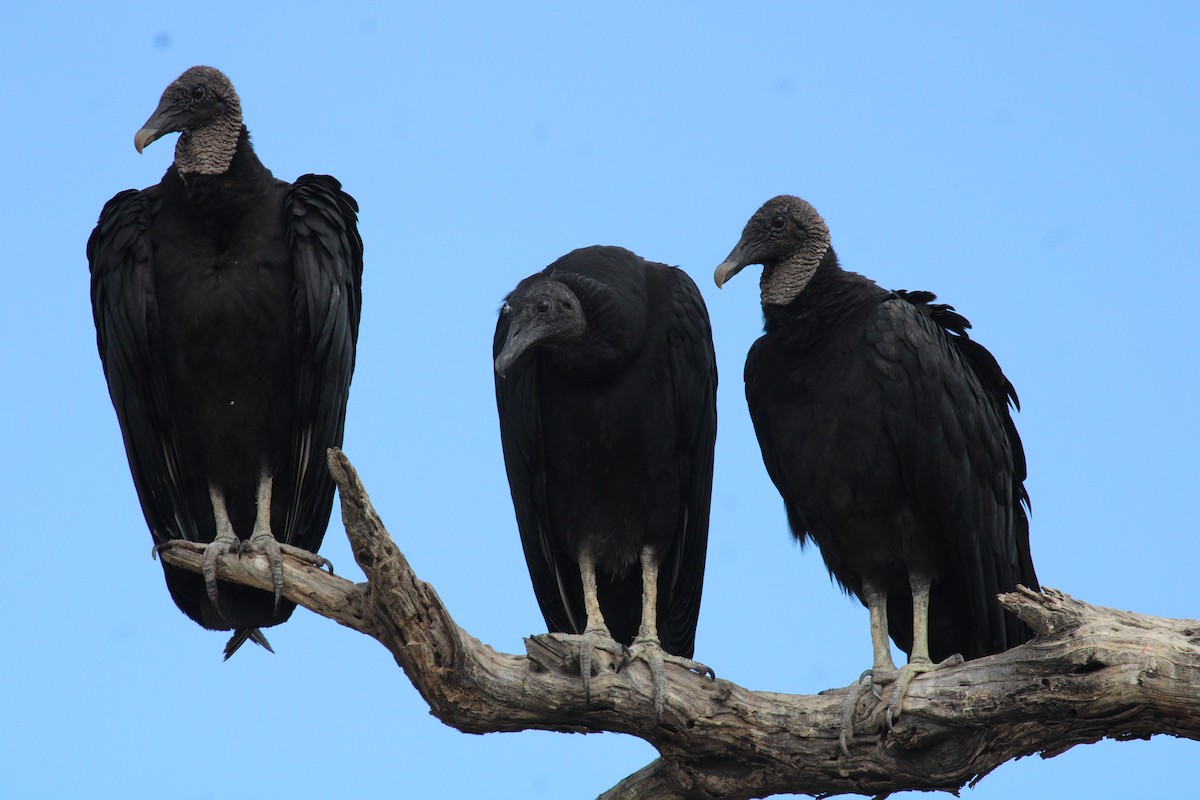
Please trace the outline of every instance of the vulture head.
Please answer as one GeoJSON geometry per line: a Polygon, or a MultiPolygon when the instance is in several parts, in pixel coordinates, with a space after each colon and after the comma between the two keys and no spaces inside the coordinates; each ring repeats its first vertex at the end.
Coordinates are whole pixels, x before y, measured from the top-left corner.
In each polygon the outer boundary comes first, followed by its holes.
{"type": "Polygon", "coordinates": [[[764,268],[761,283],[764,302],[789,302],[806,285],[830,247],[830,234],[825,222],[812,205],[799,197],[780,195],[766,202],[749,220],[738,243],[714,272],[714,280],[718,288],[748,265],[761,264],[764,268]]]}
{"type": "Polygon", "coordinates": [[[536,345],[554,343],[580,336],[587,330],[587,323],[578,297],[566,284],[556,280],[544,279],[516,289],[506,300],[500,312],[511,317],[506,340],[494,364],[496,374],[503,379],[507,370],[525,352],[536,345]]]}
{"type": "Polygon", "coordinates": [[[242,115],[239,99],[229,79],[217,69],[205,66],[196,66],[187,70],[166,88],[155,111],[135,135],[134,144],[139,153],[149,144],[167,134],[177,132],[182,134],[177,144],[175,163],[181,173],[219,174],[228,169],[242,129],[242,115]]]}

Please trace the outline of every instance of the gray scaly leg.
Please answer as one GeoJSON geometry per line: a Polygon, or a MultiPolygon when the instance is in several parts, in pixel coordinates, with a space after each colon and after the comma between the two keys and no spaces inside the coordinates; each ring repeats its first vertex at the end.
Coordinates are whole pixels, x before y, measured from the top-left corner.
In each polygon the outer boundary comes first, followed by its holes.
{"type": "Polygon", "coordinates": [[[235,554],[240,553],[242,545],[234,530],[228,515],[225,499],[221,490],[210,483],[209,492],[214,514],[216,533],[215,540],[205,546],[203,552],[202,574],[204,579],[208,596],[220,614],[216,573],[216,560],[219,555],[235,554]]]}
{"type": "Polygon", "coordinates": [[[640,558],[642,573],[642,598],[641,621],[637,636],[618,666],[618,670],[639,657],[649,665],[654,685],[654,703],[656,722],[661,724],[665,702],[665,661],[710,677],[715,678],[714,670],[692,659],[667,653],[663,649],[657,633],[657,622],[658,559],[655,552],[648,546],[641,550],[640,558]]]}
{"type": "Polygon", "coordinates": [[[314,566],[327,568],[333,572],[331,563],[323,557],[303,549],[278,542],[271,530],[271,512],[273,477],[265,469],[260,476],[256,491],[256,516],[254,528],[251,536],[243,548],[244,552],[259,553],[267,557],[271,569],[274,592],[275,609],[278,610],[283,588],[283,577],[282,558],[287,554],[314,566]]]}
{"type": "Polygon", "coordinates": [[[277,611],[282,594],[283,583],[282,570],[282,555],[279,544],[272,533],[270,521],[273,478],[265,469],[261,474],[256,489],[256,517],[253,531],[244,549],[248,552],[260,553],[266,556],[270,565],[274,590],[274,603],[277,611]]]}
{"type": "Polygon", "coordinates": [[[603,640],[613,640],[603,616],[599,603],[594,558],[590,550],[584,549],[579,555],[579,565],[583,587],[585,609],[587,621],[585,630],[580,639],[580,667],[585,695],[585,703],[590,703],[590,682],[592,674],[593,649],[603,640]]]}
{"type": "Polygon", "coordinates": [[[908,663],[900,670],[900,674],[892,693],[887,709],[886,722],[888,729],[892,729],[895,720],[901,715],[904,697],[913,679],[918,675],[946,667],[964,663],[963,655],[955,654],[936,664],[930,659],[928,643],[928,618],[931,577],[914,573],[909,577],[913,600],[913,643],[912,650],[908,663]]]}
{"type": "Polygon", "coordinates": [[[871,582],[863,582],[863,594],[868,606],[873,650],[873,667],[865,671],[851,687],[843,703],[839,741],[842,752],[849,757],[849,744],[853,737],[853,715],[858,702],[868,686],[876,697],[880,696],[879,687],[896,679],[898,672],[891,655],[889,640],[886,594],[871,582]],[[870,681],[865,680],[869,675],[870,681]]]}

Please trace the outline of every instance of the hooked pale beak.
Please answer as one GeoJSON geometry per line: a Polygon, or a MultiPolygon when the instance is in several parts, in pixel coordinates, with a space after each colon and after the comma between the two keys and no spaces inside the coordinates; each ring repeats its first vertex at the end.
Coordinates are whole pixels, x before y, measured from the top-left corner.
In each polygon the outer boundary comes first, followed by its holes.
{"type": "Polygon", "coordinates": [[[714,272],[714,280],[718,288],[722,288],[725,283],[745,267],[752,263],[743,252],[744,246],[743,242],[739,242],[722,263],[718,265],[714,272]]]}
{"type": "Polygon", "coordinates": [[[140,155],[146,146],[157,139],[162,135],[162,131],[156,128],[143,127],[136,132],[134,139],[134,147],[140,155]]]}
{"type": "Polygon", "coordinates": [[[165,97],[160,102],[155,111],[139,130],[135,133],[134,140],[135,149],[141,154],[145,147],[165,134],[180,130],[174,123],[168,102],[165,97]]]}

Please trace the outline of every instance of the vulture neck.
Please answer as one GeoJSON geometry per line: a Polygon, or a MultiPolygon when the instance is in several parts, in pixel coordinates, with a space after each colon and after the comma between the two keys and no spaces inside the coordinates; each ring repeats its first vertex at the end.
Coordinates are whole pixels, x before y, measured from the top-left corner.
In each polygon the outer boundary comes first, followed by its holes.
{"type": "Polygon", "coordinates": [[[606,283],[589,277],[572,274],[560,274],[555,277],[568,285],[579,299],[587,324],[584,335],[548,347],[549,364],[565,375],[578,380],[597,380],[616,373],[635,355],[643,339],[646,326],[646,307],[644,286],[630,284],[619,291],[606,283]]]}
{"type": "MultiPolygon", "coordinates": [[[[764,325],[766,333],[779,343],[792,347],[805,347],[837,327],[838,323],[861,310],[864,304],[879,303],[888,293],[863,276],[842,269],[831,247],[807,277],[801,291],[797,291],[791,302],[785,304],[763,303],[764,325]]],[[[783,269],[783,263],[776,268],[783,269]]]]}
{"type": "Polygon", "coordinates": [[[248,132],[243,125],[236,140],[234,152],[224,171],[215,174],[199,173],[184,173],[174,166],[187,197],[203,212],[218,218],[226,218],[240,214],[255,203],[263,186],[273,180],[273,175],[259,160],[250,141],[248,132]]]}
{"type": "Polygon", "coordinates": [[[770,266],[764,266],[760,281],[761,302],[765,309],[768,305],[783,306],[789,305],[801,295],[808,286],[820,267],[830,260],[835,268],[837,264],[836,255],[827,240],[815,239],[807,242],[782,261],[770,266]]]}
{"type": "Polygon", "coordinates": [[[202,128],[182,132],[176,143],[174,162],[177,170],[185,179],[193,175],[220,175],[228,172],[235,156],[244,139],[248,147],[248,134],[239,113],[222,116],[202,128]]]}

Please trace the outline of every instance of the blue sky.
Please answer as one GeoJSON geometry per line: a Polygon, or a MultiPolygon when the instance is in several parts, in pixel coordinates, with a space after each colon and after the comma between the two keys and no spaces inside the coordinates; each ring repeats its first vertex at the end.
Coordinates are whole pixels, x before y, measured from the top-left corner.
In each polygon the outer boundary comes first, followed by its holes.
{"type": "MultiPolygon", "coordinates": [[[[1200,290],[1200,7],[1190,3],[869,6],[858,4],[504,4],[410,8],[390,3],[137,3],[61,7],[30,2],[9,8],[0,38],[5,237],[2,412],[8,447],[0,469],[8,518],[0,622],[0,795],[7,797],[236,798],[260,796],[592,797],[655,757],[649,744],[620,735],[462,735],[435,720],[384,648],[304,610],[270,634],[277,656],[253,647],[222,664],[223,635],[198,628],[171,604],[139,509],[95,350],[84,245],[103,203],[119,190],[155,184],[172,158],[173,136],[137,155],[131,140],[169,82],[194,63],[216,65],[233,79],[261,159],[282,179],[314,171],[336,175],[359,201],[366,254],[363,319],[345,445],[398,544],[467,630],[498,649],[520,653],[522,636],[543,631],[522,558],[500,455],[489,355],[496,308],[517,281],[579,245],[616,244],[691,272],[709,304],[722,379],[710,550],[696,655],[724,677],[754,689],[806,693],[847,684],[871,661],[866,612],[832,586],[816,552],[793,545],[780,501],[764,470],[742,396],[742,360],[762,328],[754,271],[717,292],[709,277],[760,203],[779,192],[804,196],[824,214],[844,265],[892,288],[929,289],[967,315],[1017,387],[1024,409],[1017,420],[1029,456],[1033,554],[1042,582],[1091,602],[1165,616],[1196,617],[1198,442],[1195,299],[1200,290]]],[[[1033,757],[1002,766],[965,797],[1127,798],[1135,789],[1176,797],[1194,790],[1195,743],[1162,738],[1080,747],[1047,762],[1033,757]]],[[[358,575],[336,516],[322,550],[343,574],[358,575]]]]}

